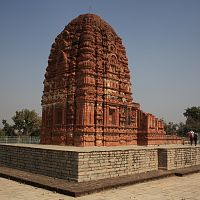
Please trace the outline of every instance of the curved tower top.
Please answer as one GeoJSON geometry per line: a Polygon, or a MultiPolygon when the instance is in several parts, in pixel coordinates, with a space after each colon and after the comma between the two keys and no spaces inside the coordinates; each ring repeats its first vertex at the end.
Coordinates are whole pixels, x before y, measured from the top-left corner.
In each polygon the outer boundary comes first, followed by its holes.
{"type": "MultiPolygon", "coordinates": [[[[85,73],[86,68],[88,73],[97,75],[101,70],[105,76],[108,75],[106,84],[110,87],[109,84],[109,77],[117,80],[118,84],[116,83],[116,87],[119,87],[127,93],[131,94],[130,81],[130,75],[128,67],[128,62],[124,46],[123,46],[121,38],[119,38],[111,26],[99,17],[99,16],[92,14],[84,14],[72,20],[56,38],[52,46],[51,51],[48,62],[48,66],[46,70],[45,79],[45,86],[49,84],[53,79],[61,79],[65,76],[68,76],[68,81],[82,82],[79,80],[81,73],[85,73]]],[[[128,100],[124,95],[123,100],[131,101],[131,96],[127,96],[128,100]]],[[[45,87],[45,91],[48,91],[49,87],[45,87]]],[[[42,104],[45,104],[45,97],[42,102],[42,104]]]]}

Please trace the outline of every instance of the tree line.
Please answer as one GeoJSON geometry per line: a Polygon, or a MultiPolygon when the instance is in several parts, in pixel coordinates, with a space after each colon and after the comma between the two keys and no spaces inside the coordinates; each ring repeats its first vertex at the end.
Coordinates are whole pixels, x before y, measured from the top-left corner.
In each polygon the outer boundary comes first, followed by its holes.
{"type": "Polygon", "coordinates": [[[172,122],[166,123],[165,124],[165,130],[167,134],[176,134],[182,137],[186,137],[188,132],[191,130],[192,130],[197,133],[200,133],[200,106],[197,107],[193,106],[194,107],[187,108],[183,114],[186,119],[185,123],[182,122],[178,124],[172,122]]]}

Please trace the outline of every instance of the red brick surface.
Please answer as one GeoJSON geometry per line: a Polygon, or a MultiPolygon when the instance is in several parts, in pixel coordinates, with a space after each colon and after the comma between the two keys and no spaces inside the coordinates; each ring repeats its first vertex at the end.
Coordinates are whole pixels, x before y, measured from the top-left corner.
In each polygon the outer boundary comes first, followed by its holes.
{"type": "Polygon", "coordinates": [[[52,144],[82,146],[107,146],[130,145],[148,145],[174,143],[181,143],[181,139],[175,136],[170,137],[165,134],[163,122],[151,114],[142,111],[139,104],[134,102],[132,98],[130,76],[126,54],[121,38],[116,34],[112,27],[98,16],[93,14],[84,14],[72,20],[56,38],[52,46],[45,75],[44,86],[44,90],[42,100],[42,125],[41,144],[52,144]]]}

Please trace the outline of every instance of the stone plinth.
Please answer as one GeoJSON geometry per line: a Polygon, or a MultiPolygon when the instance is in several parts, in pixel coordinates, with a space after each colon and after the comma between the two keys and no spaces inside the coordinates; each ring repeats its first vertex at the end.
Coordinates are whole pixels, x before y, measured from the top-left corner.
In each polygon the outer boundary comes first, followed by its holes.
{"type": "Polygon", "coordinates": [[[45,145],[0,145],[0,165],[40,174],[63,179],[80,182],[114,177],[137,173],[151,171],[158,169],[158,162],[157,149],[153,148],[133,148],[129,146],[125,148],[120,148],[116,147],[110,148],[83,148],[75,147],[67,148],[57,146],[45,145]]]}
{"type": "Polygon", "coordinates": [[[134,147],[130,146],[116,147],[68,147],[53,145],[6,145],[0,144],[0,165],[21,170],[63,179],[72,181],[81,182],[95,180],[120,176],[163,169],[168,170],[181,168],[198,165],[200,164],[200,146],[194,147],[179,145],[178,147],[170,146],[165,146],[165,148],[153,147],[134,147]]]}

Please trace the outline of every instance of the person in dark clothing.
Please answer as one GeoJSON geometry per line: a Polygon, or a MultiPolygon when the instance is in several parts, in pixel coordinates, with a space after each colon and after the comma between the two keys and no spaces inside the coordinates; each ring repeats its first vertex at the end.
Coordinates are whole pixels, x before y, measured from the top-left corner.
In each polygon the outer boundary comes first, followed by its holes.
{"type": "Polygon", "coordinates": [[[197,145],[197,141],[198,135],[197,133],[194,133],[194,138],[193,136],[194,140],[195,146],[197,145]]]}

